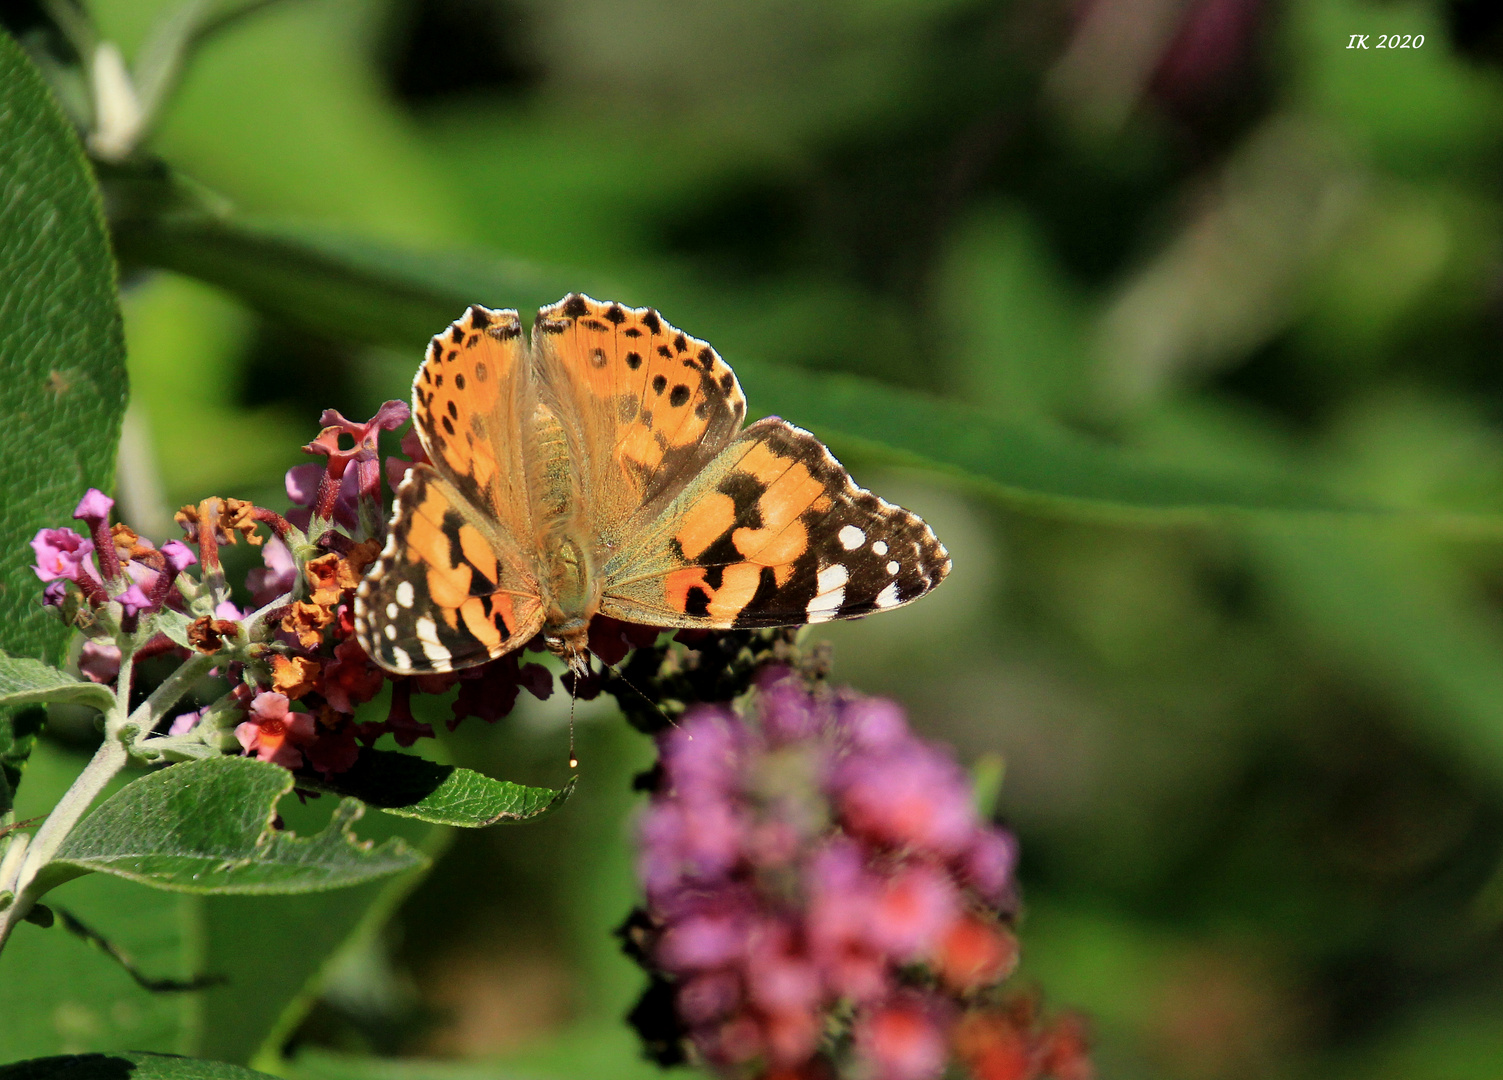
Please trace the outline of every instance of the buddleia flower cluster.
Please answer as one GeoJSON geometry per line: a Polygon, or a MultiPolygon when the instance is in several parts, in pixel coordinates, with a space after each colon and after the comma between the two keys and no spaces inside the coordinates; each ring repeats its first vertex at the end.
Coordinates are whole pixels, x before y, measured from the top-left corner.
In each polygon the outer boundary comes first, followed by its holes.
{"type": "Polygon", "coordinates": [[[388,732],[403,747],[434,732],[412,715],[412,693],[445,693],[458,684],[450,727],[469,715],[493,721],[508,713],[522,688],[543,699],[553,691],[553,675],[517,653],[458,674],[394,677],[374,665],[354,638],[352,593],[383,546],[390,495],[414,460],[424,460],[421,444],[411,429],[401,441],[403,456],[379,457],[378,438],[408,422],[408,406],[391,400],[363,424],[326,409],[319,433],[303,450],[324,460],[291,468],[284,479],[291,506],[282,513],[233,498],[209,498],[181,508],[175,517],[185,536],[157,546],[123,523],[110,524],[115,503],[99,490],[89,489],[73,515],[83,528],[42,528],[32,541],[35,573],[45,584],[42,600],[85,638],[77,661],[81,675],[112,687],[129,686],[140,661],[171,653],[183,663],[158,696],[162,702],[132,734],[132,752],[147,760],[185,760],[228,752],[242,753],[326,778],[352,768],[361,750],[388,732]],[[222,548],[244,542],[261,547],[263,565],[250,571],[239,594],[231,590],[221,557],[222,548]],[[227,680],[227,691],[200,709],[168,714],[199,677],[212,671],[227,680]],[[356,721],[357,708],[378,696],[390,681],[391,701],[385,721],[356,721]]]}
{"type": "Polygon", "coordinates": [[[1041,1026],[1028,999],[1000,990],[1018,956],[1013,932],[1015,840],[977,814],[969,780],[949,754],[912,734],[898,705],[822,686],[811,692],[789,668],[766,668],[744,707],[697,705],[661,733],[651,801],[639,823],[639,873],[648,903],[624,930],[631,949],[656,976],[633,1018],[660,1062],[678,1060],[685,1040],[698,1060],[726,1077],[784,1079],[845,1076],[887,1080],[934,1080],[954,1066],[977,1080],[1086,1079],[1091,1073],[1079,1024],[1069,1019],[1041,1026]]]}

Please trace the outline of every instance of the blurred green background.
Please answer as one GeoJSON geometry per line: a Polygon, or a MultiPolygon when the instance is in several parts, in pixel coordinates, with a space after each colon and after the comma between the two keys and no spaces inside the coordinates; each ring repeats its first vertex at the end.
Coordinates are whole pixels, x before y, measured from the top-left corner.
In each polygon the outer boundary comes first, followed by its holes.
{"type": "MultiPolygon", "coordinates": [[[[196,58],[151,148],[248,215],[438,250],[469,249],[527,262],[597,296],[655,307],[726,356],[850,373],[1189,462],[1287,470],[1407,508],[1503,510],[1503,9],[1493,1],[1226,0],[286,0],[211,41],[196,58]],[[1378,34],[1425,35],[1422,48],[1377,50],[1378,34]]],[[[1023,984],[1091,1017],[1102,1077],[1213,1080],[1266,1077],[1462,1080],[1503,1076],[1503,549],[1496,539],[1330,519],[1247,515],[1204,526],[1028,513],[927,473],[884,469],[837,443],[861,483],[924,514],[954,554],[952,582],[914,608],[830,629],[839,680],[902,700],[925,734],[1007,762],[1000,812],[1023,840],[1023,984]]],[[[309,1070],[338,1078],[342,1053],[455,1059],[452,1076],[649,1076],[620,1020],[641,983],[608,934],[631,905],[629,778],[652,752],[603,702],[580,710],[582,782],[575,800],[547,822],[462,835],[392,919],[329,964],[314,1008],[286,1038],[309,1070]]],[[[280,479],[326,406],[359,417],[406,391],[424,342],[392,351],[277,324],[187,277],[135,273],[123,283],[134,400],[127,457],[140,515],[214,492],[281,507],[280,479]]],[[[447,752],[492,775],[543,784],[564,778],[566,704],[555,697],[490,728],[470,720],[447,752]]],[[[161,1],[90,0],[100,30],[132,55],[161,1]]],[[[52,746],[21,794],[43,802],[52,746]]],[[[304,933],[300,914],[243,942],[304,933]]]]}

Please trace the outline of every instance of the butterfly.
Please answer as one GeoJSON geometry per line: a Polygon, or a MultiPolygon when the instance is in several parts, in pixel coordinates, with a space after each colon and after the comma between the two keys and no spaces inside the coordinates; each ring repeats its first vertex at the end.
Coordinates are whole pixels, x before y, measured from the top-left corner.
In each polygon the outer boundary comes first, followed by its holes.
{"type": "Polygon", "coordinates": [[[595,614],[653,627],[720,629],[803,625],[898,607],[931,591],[950,571],[949,554],[922,519],[859,488],[818,438],[773,416],[742,428],[747,402],[731,369],[709,345],[672,327],[653,308],[632,308],[573,294],[539,312],[528,342],[517,312],[474,306],[431,342],[413,383],[413,421],[430,463],[414,463],[398,487],[385,547],[355,592],[354,627],[361,646],[381,667],[398,674],[453,671],[501,657],[543,632],[547,647],[579,674],[588,671],[587,629],[595,614]]]}

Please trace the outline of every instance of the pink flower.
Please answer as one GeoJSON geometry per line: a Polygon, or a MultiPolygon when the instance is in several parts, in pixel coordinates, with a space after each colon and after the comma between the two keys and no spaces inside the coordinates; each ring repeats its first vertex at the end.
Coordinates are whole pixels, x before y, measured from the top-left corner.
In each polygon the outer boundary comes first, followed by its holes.
{"type": "Polygon", "coordinates": [[[79,656],[79,672],[93,682],[105,684],[114,682],[120,672],[121,654],[119,647],[109,643],[89,640],[84,643],[79,656]]]}
{"type": "Polygon", "coordinates": [[[133,583],[121,594],[113,598],[121,604],[127,618],[133,619],[143,612],[148,613],[156,609],[151,598],[139,583],[133,583]]]}
{"type": "Polygon", "coordinates": [[[202,721],[203,710],[190,711],[176,716],[169,727],[168,734],[174,736],[186,734],[192,731],[202,721]]]}
{"type": "Polygon", "coordinates": [[[88,524],[92,529],[107,522],[115,502],[96,488],[90,488],[77,505],[73,517],[88,524]]]}
{"type": "MultiPolygon", "coordinates": [[[[180,573],[189,566],[198,563],[198,558],[195,552],[181,540],[174,539],[167,542],[160,549],[173,573],[180,573]]],[[[280,543],[274,539],[273,543],[280,543]]]]}
{"type": "Polygon", "coordinates": [[[934,1015],[932,1005],[916,996],[874,1010],[858,1018],[855,1030],[855,1042],[858,1055],[868,1063],[876,1080],[936,1080],[943,1072],[948,1055],[944,1032],[934,1015]]]}
{"type": "Polygon", "coordinates": [[[935,749],[911,738],[880,753],[853,755],[840,764],[833,781],[842,818],[849,830],[881,843],[911,847],[945,860],[963,853],[971,842],[978,821],[971,799],[969,780],[953,761],[935,749]]]}
{"type": "Polygon", "coordinates": [[[315,719],[309,714],[290,710],[288,697],[278,692],[260,692],[249,706],[249,719],[236,727],[235,734],[246,755],[254,754],[261,761],[271,761],[290,769],[300,768],[304,762],[303,748],[311,745],[317,736],[315,719]]]}
{"type": "Polygon", "coordinates": [[[748,929],[746,922],[739,912],[733,910],[694,914],[676,922],[665,932],[659,944],[656,957],[666,971],[684,973],[722,968],[739,959],[745,950],[748,929]]]}
{"type": "MultiPolygon", "coordinates": [[[[303,448],[308,453],[325,455],[328,460],[312,501],[312,516],[327,520],[335,518],[336,507],[342,504],[358,524],[362,517],[380,515],[381,491],[381,470],[378,454],[378,441],[380,430],[392,431],[408,421],[411,409],[402,402],[393,400],[383,404],[372,419],[364,423],[351,422],[336,410],[326,409],[320,420],[323,428],[315,439],[303,448]],[[340,447],[341,439],[347,435],[354,444],[348,448],[340,447]]],[[[306,479],[299,479],[298,486],[301,493],[308,485],[306,479]]],[[[293,477],[288,473],[289,496],[292,492],[293,477]]]]}
{"type": "Polygon", "coordinates": [[[887,879],[871,907],[868,931],[873,942],[880,950],[904,962],[929,956],[960,913],[960,905],[957,891],[949,878],[931,866],[916,864],[906,867],[887,879]]]}
{"type": "Polygon", "coordinates": [[[83,573],[93,574],[88,558],[94,549],[92,541],[67,528],[41,529],[30,543],[37,557],[33,570],[41,581],[48,582],[58,579],[77,580],[83,573]]]}
{"type": "Polygon", "coordinates": [[[339,644],[335,649],[334,658],[323,666],[318,689],[330,706],[338,713],[353,714],[358,704],[371,700],[381,691],[385,680],[381,670],[372,663],[357,641],[352,638],[339,644]]]}
{"type": "Polygon", "coordinates": [[[262,547],[263,568],[256,568],[247,572],[246,583],[252,594],[254,604],[259,608],[289,592],[295,583],[297,574],[295,562],[287,546],[279,538],[271,537],[262,547]]]}

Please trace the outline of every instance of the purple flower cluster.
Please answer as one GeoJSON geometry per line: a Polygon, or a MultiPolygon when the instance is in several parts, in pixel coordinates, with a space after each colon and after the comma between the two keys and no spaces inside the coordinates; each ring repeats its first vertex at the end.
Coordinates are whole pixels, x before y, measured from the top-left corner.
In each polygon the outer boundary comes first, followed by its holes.
{"type": "Polygon", "coordinates": [[[941,1075],[951,1057],[950,1032],[976,993],[1001,981],[1013,964],[1017,946],[997,912],[1011,905],[1015,844],[1011,836],[979,819],[967,778],[952,757],[910,733],[902,711],[892,702],[840,692],[810,692],[786,668],[765,671],[744,719],[725,707],[696,706],[660,738],[662,777],[640,825],[639,870],[657,932],[648,947],[654,965],[675,980],[677,1011],[703,1061],[727,1075],[813,1076],[830,1067],[834,1018],[844,1018],[847,1045],[866,1074],[884,1080],[927,1080],[941,1075]]]}
{"type": "Polygon", "coordinates": [[[324,460],[289,469],[284,482],[293,507],[284,515],[243,500],[213,497],[181,508],[175,516],[188,541],[172,540],[158,548],[122,523],[109,524],[115,502],[97,489],[88,490],[73,515],[88,529],[42,528],[31,541],[36,575],[46,584],[43,601],[86,636],[77,664],[83,676],[105,685],[117,684],[125,655],[137,660],[169,653],[181,660],[204,655],[231,686],[217,705],[176,715],[162,734],[239,751],[295,769],[311,769],[325,776],[351,769],[364,746],[389,733],[404,748],[434,732],[411,712],[413,693],[443,694],[458,685],[450,728],[469,715],[495,721],[510,711],[521,689],[545,699],[554,687],[550,671],[515,654],[462,672],[408,677],[390,676],[371,661],[354,637],[353,592],[381,549],[390,510],[381,481],[394,490],[414,462],[427,460],[415,429],[402,438],[403,456],[380,457],[379,437],[408,423],[411,410],[399,401],[388,401],[368,421],[356,423],[330,408],[321,417],[322,431],[302,449],[324,460]],[[262,547],[264,565],[248,572],[245,586],[255,606],[244,612],[233,603],[219,550],[242,540],[262,547]],[[385,722],[357,721],[356,712],[392,682],[391,706],[385,722]]]}

